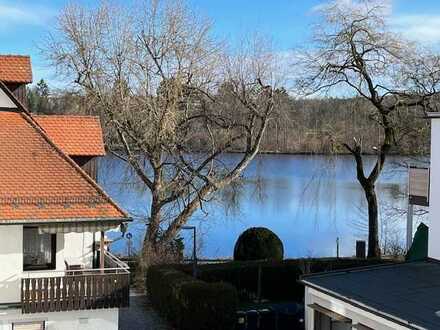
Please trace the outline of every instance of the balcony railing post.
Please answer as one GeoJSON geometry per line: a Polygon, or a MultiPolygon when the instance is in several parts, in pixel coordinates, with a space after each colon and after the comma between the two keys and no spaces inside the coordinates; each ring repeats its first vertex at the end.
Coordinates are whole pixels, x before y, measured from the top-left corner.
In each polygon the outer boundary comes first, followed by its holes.
{"type": "Polygon", "coordinates": [[[105,272],[102,270],[105,268],[104,261],[104,246],[105,238],[104,231],[101,231],[100,236],[100,264],[101,272],[105,272]]]}

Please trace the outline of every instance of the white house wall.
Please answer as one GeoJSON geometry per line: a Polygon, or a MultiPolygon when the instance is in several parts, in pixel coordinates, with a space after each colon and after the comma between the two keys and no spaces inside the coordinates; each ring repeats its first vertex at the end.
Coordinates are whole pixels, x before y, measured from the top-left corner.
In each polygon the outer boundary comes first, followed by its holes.
{"type": "Polygon", "coordinates": [[[328,295],[309,287],[306,287],[305,292],[305,304],[306,308],[305,312],[306,330],[314,330],[314,311],[310,307],[306,307],[310,304],[317,304],[325,308],[352,320],[353,325],[358,323],[376,330],[405,330],[410,328],[399,325],[389,320],[383,318],[375,314],[371,313],[328,295]]]}
{"type": "MultiPolygon", "coordinates": [[[[0,304],[19,303],[21,298],[20,286],[22,277],[32,276],[45,277],[52,271],[39,271],[23,272],[23,225],[4,225],[0,227],[0,240],[1,244],[0,255],[0,304]]],[[[56,270],[65,270],[65,259],[77,260],[90,268],[92,265],[92,255],[93,233],[69,233],[67,234],[57,234],[56,247],[56,270]]]]}
{"type": "Polygon", "coordinates": [[[433,118],[431,122],[431,162],[430,169],[431,167],[430,176],[430,198],[429,217],[430,221],[429,226],[428,254],[430,258],[440,259],[440,244],[438,244],[437,239],[440,235],[440,202],[438,201],[440,194],[440,118],[433,118]]]}
{"type": "Polygon", "coordinates": [[[11,310],[0,311],[0,330],[12,330],[12,322],[37,321],[46,321],[46,330],[94,330],[98,329],[113,330],[118,330],[118,309],[114,308],[111,309],[104,309],[80,311],[58,312],[31,314],[21,314],[21,311],[17,309],[11,310]]]}
{"type": "Polygon", "coordinates": [[[20,287],[23,258],[22,248],[23,250],[23,233],[21,225],[12,226],[0,226],[0,240],[1,244],[0,255],[0,303],[14,303],[20,301],[20,287]]]}
{"type": "Polygon", "coordinates": [[[5,108],[14,109],[18,108],[16,106],[6,94],[0,87],[0,108],[5,108]]]}

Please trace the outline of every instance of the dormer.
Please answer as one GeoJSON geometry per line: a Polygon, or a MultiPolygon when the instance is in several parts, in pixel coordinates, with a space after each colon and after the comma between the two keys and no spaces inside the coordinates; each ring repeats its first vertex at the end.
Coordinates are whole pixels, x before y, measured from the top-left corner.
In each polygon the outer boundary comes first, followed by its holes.
{"type": "Polygon", "coordinates": [[[104,144],[101,124],[99,118],[95,116],[67,115],[32,115],[32,117],[58,147],[66,154],[70,157],[91,177],[98,182],[97,171],[97,158],[106,155],[104,144]]]}
{"type": "MultiPolygon", "coordinates": [[[[26,86],[27,84],[32,83],[32,74],[31,61],[29,56],[13,55],[0,55],[0,79],[6,86],[22,104],[27,105],[26,86]]],[[[0,94],[0,99],[2,96],[0,94]]]]}

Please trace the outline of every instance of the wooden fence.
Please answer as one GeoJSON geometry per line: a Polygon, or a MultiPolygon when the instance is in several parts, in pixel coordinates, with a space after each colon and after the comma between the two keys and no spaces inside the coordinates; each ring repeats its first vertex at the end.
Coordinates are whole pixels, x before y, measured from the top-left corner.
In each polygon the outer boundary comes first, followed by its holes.
{"type": "Polygon", "coordinates": [[[128,307],[129,303],[129,287],[130,275],[127,271],[123,273],[97,273],[81,274],[53,277],[23,278],[21,294],[22,308],[22,313],[34,313],[64,311],[94,309],[128,307]]]}

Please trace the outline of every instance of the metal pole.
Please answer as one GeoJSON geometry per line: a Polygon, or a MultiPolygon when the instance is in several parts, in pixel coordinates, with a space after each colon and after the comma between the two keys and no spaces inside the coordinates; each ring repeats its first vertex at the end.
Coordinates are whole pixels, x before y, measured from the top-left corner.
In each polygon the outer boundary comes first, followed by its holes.
{"type": "Polygon", "coordinates": [[[410,192],[411,187],[410,186],[410,166],[408,163],[407,168],[407,174],[408,172],[407,179],[407,193],[408,199],[407,220],[407,224],[406,245],[407,252],[410,248],[412,244],[412,240],[413,222],[413,215],[414,207],[411,203],[410,198],[410,192]]]}
{"type": "Polygon", "coordinates": [[[104,266],[104,240],[105,238],[104,231],[101,231],[100,240],[100,264],[101,272],[103,272],[104,266]]]}
{"type": "Polygon", "coordinates": [[[337,237],[336,242],[336,257],[339,258],[339,237],[337,237]]]}
{"type": "Polygon", "coordinates": [[[413,221],[414,205],[409,203],[408,202],[407,219],[407,226],[406,245],[406,249],[407,251],[411,248],[413,235],[413,221]]]}
{"type": "Polygon", "coordinates": [[[257,282],[258,280],[257,287],[257,299],[258,303],[261,303],[261,292],[262,272],[262,267],[260,264],[258,267],[258,277],[257,282]]]}
{"type": "Polygon", "coordinates": [[[193,277],[197,278],[197,260],[196,243],[197,245],[196,236],[196,227],[193,227],[193,277]]]}

